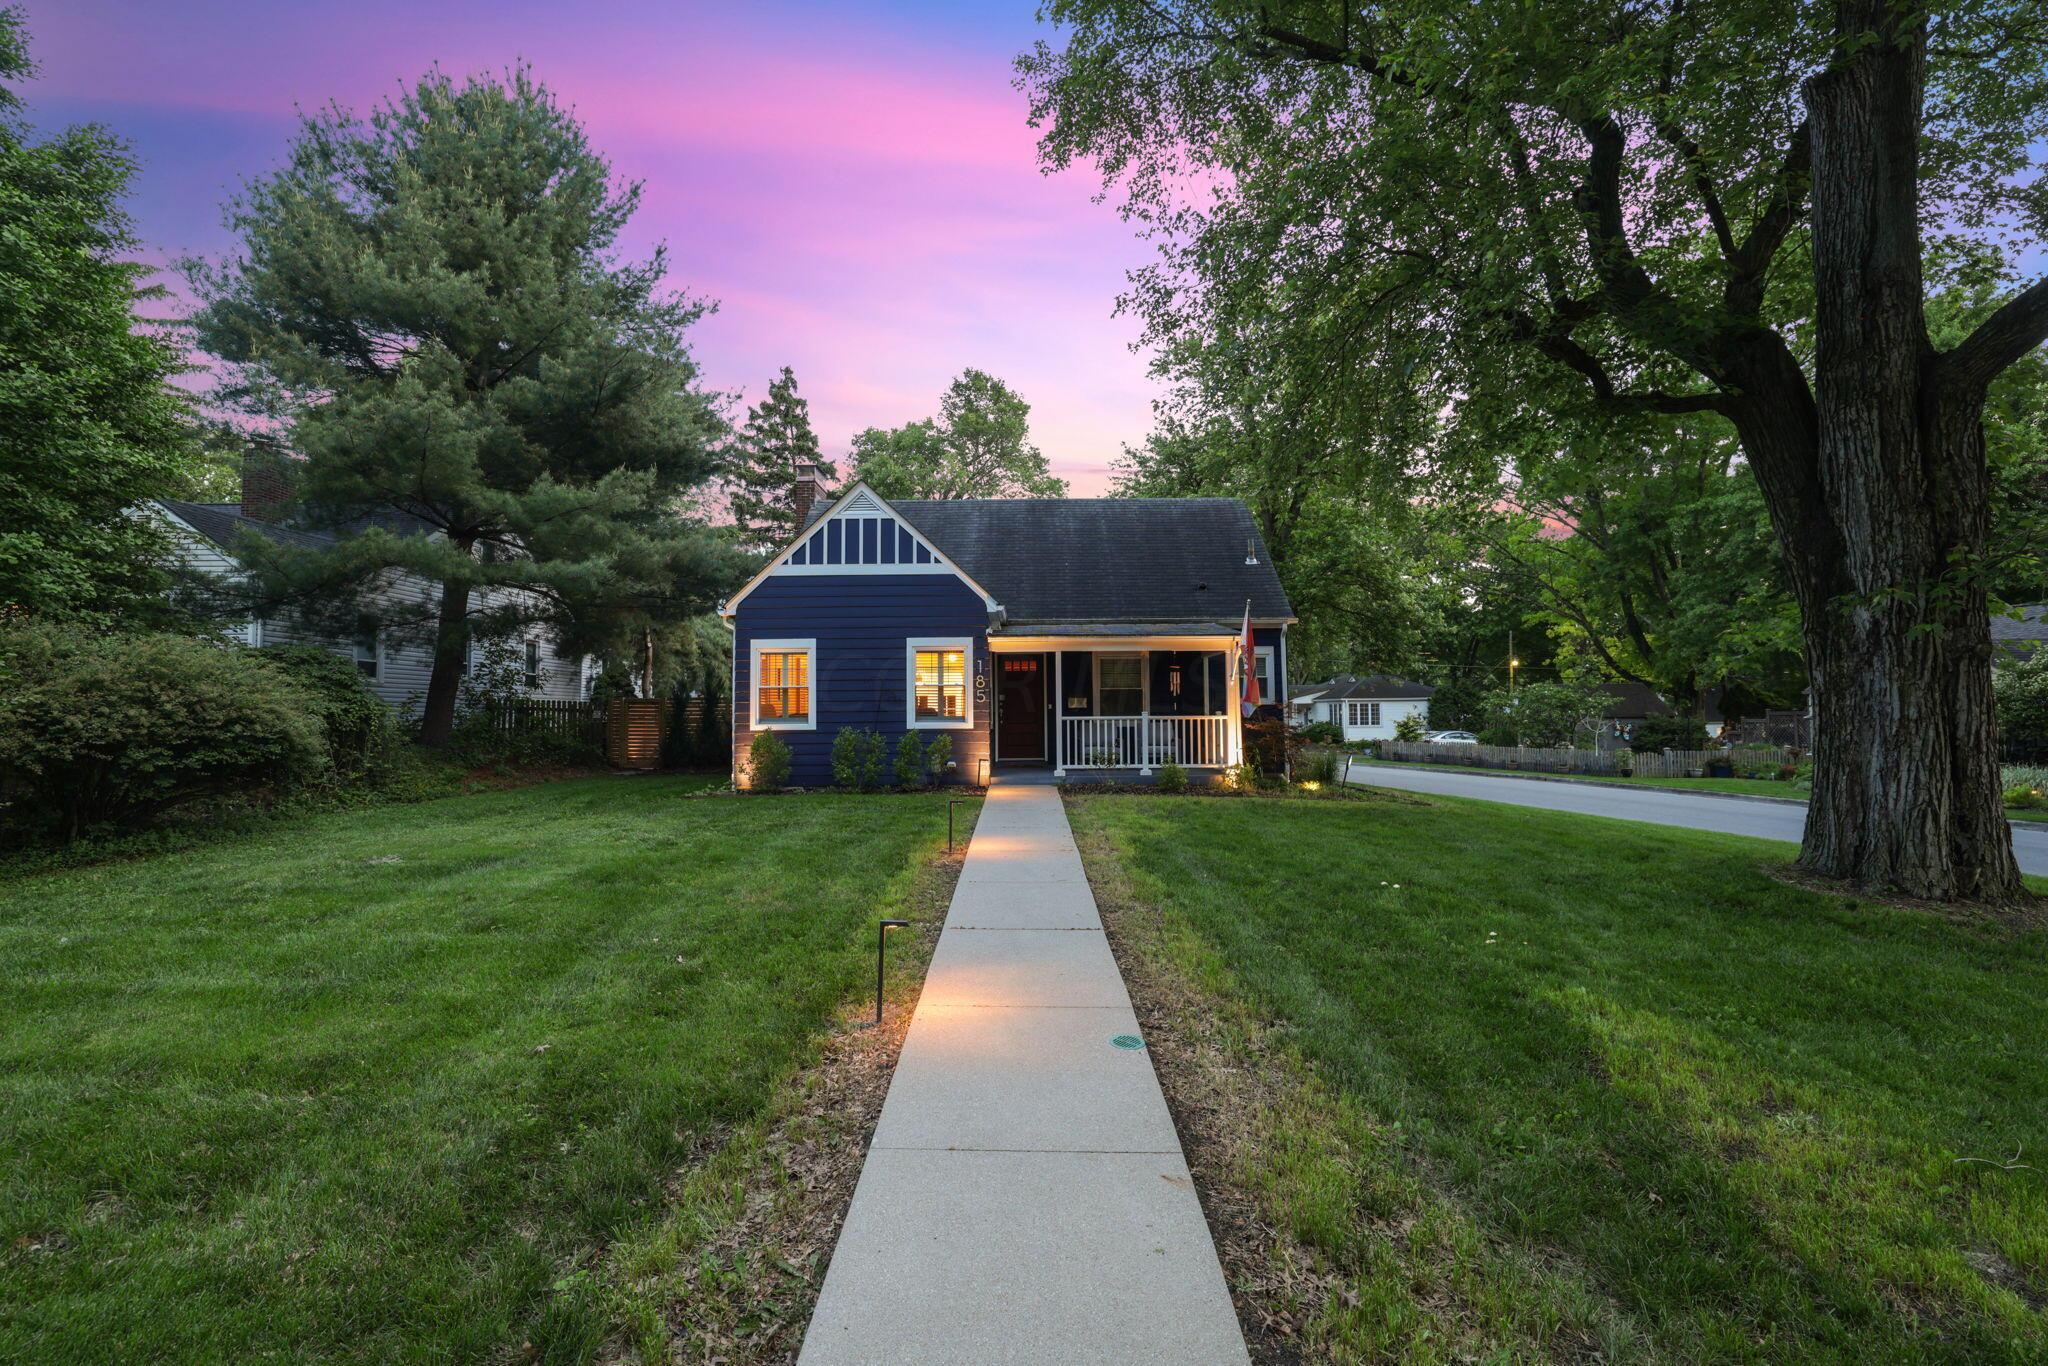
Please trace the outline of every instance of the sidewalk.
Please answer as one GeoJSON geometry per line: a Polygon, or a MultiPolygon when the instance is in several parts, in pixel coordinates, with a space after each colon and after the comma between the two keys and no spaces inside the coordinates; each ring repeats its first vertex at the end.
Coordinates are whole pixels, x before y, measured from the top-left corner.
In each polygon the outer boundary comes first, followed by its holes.
{"type": "Polygon", "coordinates": [[[1150,1060],[1137,1041],[1138,1026],[1099,919],[1056,788],[998,784],[987,798],[858,1184],[803,1346],[801,1363],[1228,1363],[1248,1360],[1216,1254],[1150,1060]]]}

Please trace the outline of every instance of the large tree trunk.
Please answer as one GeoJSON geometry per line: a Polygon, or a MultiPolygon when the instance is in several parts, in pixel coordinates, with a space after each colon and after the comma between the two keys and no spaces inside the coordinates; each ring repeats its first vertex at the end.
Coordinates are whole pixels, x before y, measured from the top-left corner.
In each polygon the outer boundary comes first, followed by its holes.
{"type": "Polygon", "coordinates": [[[457,698],[468,654],[469,633],[467,619],[470,591],[466,583],[443,581],[431,673],[423,707],[420,738],[423,744],[434,747],[446,746],[451,739],[457,698]]]}
{"type": "MultiPolygon", "coordinates": [[[[1814,482],[1797,492],[1796,512],[1778,518],[1800,604],[1816,709],[1815,777],[1800,864],[1812,873],[1939,900],[2010,901],[2024,895],[2001,808],[1986,596],[1974,573],[1986,545],[1989,494],[1981,422],[1983,396],[1948,384],[1925,331],[1917,196],[1924,40],[1910,32],[1862,48],[1807,84],[1813,167],[1813,253],[1816,284],[1814,482]]],[[[1843,0],[1837,15],[1845,35],[1895,22],[1886,0],[1843,0]]]]}

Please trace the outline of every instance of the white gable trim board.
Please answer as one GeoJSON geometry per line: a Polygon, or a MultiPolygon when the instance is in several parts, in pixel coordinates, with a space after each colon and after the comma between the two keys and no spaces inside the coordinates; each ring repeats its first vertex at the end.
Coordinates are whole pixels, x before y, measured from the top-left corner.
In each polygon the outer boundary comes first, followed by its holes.
{"type": "Polygon", "coordinates": [[[779,553],[725,603],[720,614],[730,619],[741,601],[769,576],[829,576],[870,574],[951,574],[979,594],[990,612],[1001,608],[993,597],[863,483],[856,481],[805,533],[779,553]]]}

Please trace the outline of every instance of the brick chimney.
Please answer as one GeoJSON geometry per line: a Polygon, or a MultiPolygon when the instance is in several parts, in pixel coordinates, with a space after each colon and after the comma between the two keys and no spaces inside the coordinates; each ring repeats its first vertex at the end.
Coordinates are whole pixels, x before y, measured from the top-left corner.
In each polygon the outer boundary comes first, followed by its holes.
{"type": "Polygon", "coordinates": [[[801,531],[808,521],[810,513],[820,494],[820,472],[816,463],[804,462],[795,466],[792,502],[797,530],[801,531]]]}
{"type": "Polygon", "coordinates": [[[249,452],[244,455],[241,470],[240,508],[245,517],[271,522],[279,520],[284,506],[291,499],[293,491],[291,476],[282,457],[263,452],[249,452]]]}

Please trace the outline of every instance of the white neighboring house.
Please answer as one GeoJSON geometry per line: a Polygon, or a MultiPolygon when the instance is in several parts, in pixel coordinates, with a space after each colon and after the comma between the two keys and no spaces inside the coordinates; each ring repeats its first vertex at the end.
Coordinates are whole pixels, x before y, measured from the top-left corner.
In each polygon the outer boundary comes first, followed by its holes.
{"type": "Polygon", "coordinates": [[[1331,722],[1340,726],[1344,740],[1394,739],[1397,724],[1411,715],[1427,726],[1429,701],[1435,690],[1433,686],[1383,675],[1356,676],[1342,675],[1325,683],[1308,685],[1290,699],[1290,710],[1294,723],[1331,722]]]}
{"type": "MultiPolygon", "coordinates": [[[[251,618],[234,626],[229,634],[253,647],[288,644],[316,644],[353,660],[373,691],[402,714],[415,713],[424,699],[432,669],[431,649],[423,642],[399,641],[386,632],[367,631],[354,639],[336,639],[287,616],[251,618]]],[[[232,551],[246,527],[280,543],[316,548],[333,544],[332,535],[284,525],[261,515],[262,505],[251,506],[246,495],[241,503],[195,503],[161,500],[154,506],[172,525],[186,566],[228,580],[243,573],[232,551]]],[[[587,697],[597,667],[589,657],[565,655],[540,627],[531,627],[511,642],[515,661],[524,663],[527,696],[575,701],[587,697]]],[[[438,591],[433,583],[409,574],[392,575],[386,600],[406,604],[407,615],[417,615],[420,604],[432,601],[438,591]]],[[[490,605],[494,589],[476,594],[480,608],[490,605]]],[[[471,662],[477,657],[477,646],[471,645],[471,662]]]]}

